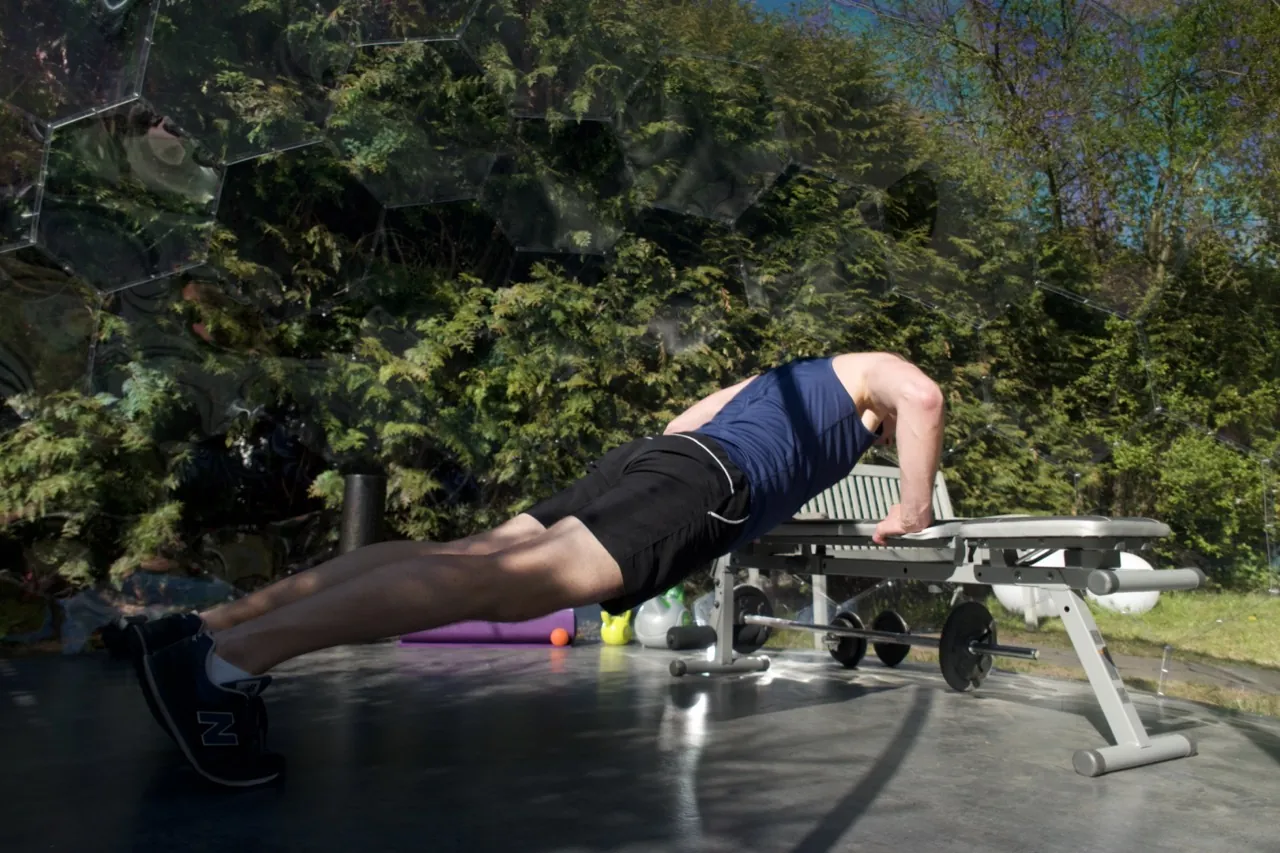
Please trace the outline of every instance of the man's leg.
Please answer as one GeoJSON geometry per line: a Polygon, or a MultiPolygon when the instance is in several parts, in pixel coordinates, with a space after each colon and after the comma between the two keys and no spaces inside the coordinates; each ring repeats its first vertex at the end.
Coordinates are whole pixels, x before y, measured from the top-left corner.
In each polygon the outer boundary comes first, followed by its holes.
{"type": "Polygon", "coordinates": [[[603,600],[622,593],[624,582],[620,566],[579,520],[568,517],[532,540],[491,555],[435,555],[382,565],[214,635],[199,634],[143,658],[143,685],[161,723],[199,773],[216,783],[232,786],[262,785],[279,777],[284,759],[265,750],[266,717],[260,694],[270,678],[259,676],[282,662],[305,653],[347,643],[362,642],[471,619],[516,622],[569,606],[603,600]],[[218,662],[245,671],[225,681],[211,675],[218,662]]]}
{"type": "Polygon", "coordinates": [[[336,587],[325,589],[213,636],[218,657],[255,676],[266,672],[283,662],[309,652],[340,645],[370,641],[469,620],[512,622],[534,618],[561,609],[605,600],[621,593],[624,581],[618,564],[578,519],[569,516],[543,534],[490,555],[430,555],[379,566],[336,587]]]}
{"type": "Polygon", "coordinates": [[[309,596],[364,575],[383,566],[443,555],[483,555],[505,550],[542,534],[547,530],[540,521],[527,514],[521,514],[488,531],[470,537],[443,543],[419,541],[399,541],[376,543],[343,555],[307,570],[285,578],[241,598],[218,606],[199,615],[206,629],[215,632],[223,631],[309,596]]]}

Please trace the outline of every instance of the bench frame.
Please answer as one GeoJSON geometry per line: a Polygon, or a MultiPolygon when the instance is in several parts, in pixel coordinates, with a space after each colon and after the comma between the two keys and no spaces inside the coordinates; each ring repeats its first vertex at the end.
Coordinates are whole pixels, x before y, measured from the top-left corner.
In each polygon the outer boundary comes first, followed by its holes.
{"type": "MultiPolygon", "coordinates": [[[[1193,569],[1148,572],[1120,569],[1121,552],[1147,550],[1154,540],[1169,535],[1167,526],[1147,519],[1057,518],[1022,517],[965,521],[952,518],[924,532],[893,540],[889,546],[877,546],[870,540],[876,522],[801,520],[783,524],[746,548],[721,558],[713,566],[714,600],[711,618],[717,641],[704,657],[673,662],[672,674],[715,674],[760,672],[769,668],[768,657],[753,655],[737,656],[733,649],[735,570],[812,574],[816,582],[830,575],[954,584],[1007,584],[1046,591],[1063,623],[1112,734],[1112,745],[1075,751],[1072,766],[1082,775],[1094,777],[1121,770],[1194,755],[1197,745],[1183,734],[1150,735],[1145,728],[1084,599],[1083,590],[1192,589],[1203,583],[1203,575],[1193,569]],[[1053,550],[1063,550],[1065,567],[1040,567],[1035,563],[1053,550]],[[1036,535],[1027,536],[1016,532],[1031,525],[1036,535]],[[1044,535],[1057,524],[1064,533],[1044,535]],[[1080,533],[1081,525],[1089,528],[1088,536],[1080,533]]],[[[808,515],[824,514],[832,503],[827,495],[805,507],[808,515]]],[[[889,480],[881,466],[857,466],[849,480],[871,473],[861,469],[874,468],[877,481],[889,480]]],[[[815,606],[815,628],[829,627],[815,606]]],[[[935,485],[935,513],[940,508],[935,485]]]]}

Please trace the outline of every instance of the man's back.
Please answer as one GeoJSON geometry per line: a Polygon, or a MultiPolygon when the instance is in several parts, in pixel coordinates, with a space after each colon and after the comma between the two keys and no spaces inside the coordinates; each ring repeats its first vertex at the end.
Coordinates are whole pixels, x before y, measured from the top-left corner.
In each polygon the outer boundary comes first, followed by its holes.
{"type": "Polygon", "coordinates": [[[878,437],[867,429],[853,398],[830,358],[797,360],[756,376],[696,432],[716,440],[739,468],[747,474],[751,490],[750,518],[739,536],[738,545],[756,538],[794,514],[806,501],[846,476],[878,437]]]}

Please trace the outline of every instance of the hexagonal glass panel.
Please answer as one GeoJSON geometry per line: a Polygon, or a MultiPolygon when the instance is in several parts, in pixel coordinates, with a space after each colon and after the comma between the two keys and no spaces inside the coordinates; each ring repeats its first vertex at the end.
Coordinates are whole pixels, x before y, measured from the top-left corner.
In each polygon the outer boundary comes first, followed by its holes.
{"type": "Polygon", "coordinates": [[[994,220],[978,214],[987,206],[987,200],[959,176],[944,175],[929,166],[910,172],[882,193],[879,214],[889,240],[889,280],[894,290],[977,329],[984,326],[1031,293],[1035,284],[1032,235],[1017,222],[994,220]]]}
{"type": "Polygon", "coordinates": [[[616,116],[632,87],[656,60],[661,40],[653,22],[642,17],[633,6],[604,0],[487,0],[463,38],[480,61],[491,84],[506,97],[516,117],[608,121],[616,116]]]}
{"type": "Polygon", "coordinates": [[[84,386],[88,373],[92,346],[97,326],[98,294],[84,283],[67,274],[37,252],[25,251],[0,256],[0,402],[27,393],[42,394],[84,386]]]}
{"type": "Polygon", "coordinates": [[[0,252],[31,244],[35,240],[36,226],[41,200],[41,182],[44,165],[46,130],[39,122],[15,109],[0,105],[0,252]]]}
{"type": "Polygon", "coordinates": [[[227,167],[217,219],[220,234],[208,263],[219,271],[223,292],[237,295],[275,323],[326,309],[348,299],[352,288],[366,275],[383,208],[364,186],[354,179],[328,145],[296,150],[281,156],[244,162],[227,167]],[[306,233],[313,239],[304,243],[289,236],[306,233]]]}
{"type": "Polygon", "coordinates": [[[670,54],[662,59],[628,97],[618,132],[628,161],[635,172],[639,201],[657,208],[733,223],[773,182],[786,166],[786,142],[778,113],[760,68],[730,61],[670,54]]]}
{"type": "Polygon", "coordinates": [[[484,86],[473,60],[458,42],[419,42],[361,50],[337,100],[327,128],[353,173],[384,204],[391,207],[475,198],[494,160],[508,126],[504,103],[484,86]]]}
{"type": "Polygon", "coordinates": [[[522,122],[517,154],[501,156],[484,187],[483,202],[517,250],[549,251],[589,254],[608,252],[622,235],[623,197],[628,185],[628,173],[610,126],[596,123],[571,124],[556,126],[542,122],[522,122]],[[593,172],[584,172],[582,164],[592,164],[593,172]]]}
{"type": "Polygon", "coordinates": [[[140,103],[135,103],[58,128],[53,134],[39,230],[39,244],[101,290],[112,291],[181,271],[202,262],[210,238],[222,173],[202,148],[140,103]]]}
{"type": "Polygon", "coordinates": [[[257,360],[249,349],[221,339],[221,331],[204,322],[201,306],[223,302],[215,283],[177,275],[119,290],[105,297],[105,309],[115,317],[95,355],[93,373],[95,390],[122,398],[127,392],[126,384],[142,376],[171,385],[176,414],[169,427],[178,435],[221,435],[244,410],[244,386],[257,368],[257,360]]]}
{"type": "Polygon", "coordinates": [[[97,3],[80,0],[1,0],[0,5],[0,99],[49,122],[72,119],[92,110],[116,105],[138,95],[145,60],[147,31],[152,13],[152,3],[147,0],[103,0],[97,3]]]}
{"type": "Polygon", "coordinates": [[[770,310],[776,316],[783,316],[802,306],[819,312],[867,310],[869,297],[885,295],[889,288],[886,242],[874,193],[866,187],[846,184],[808,169],[789,170],[761,199],[736,222],[736,231],[751,241],[739,268],[749,304],[770,310]]]}
{"type": "Polygon", "coordinates": [[[354,28],[356,43],[362,46],[401,43],[407,41],[452,39],[460,36],[473,18],[481,0],[355,0],[354,7],[356,19],[354,28]]]}
{"type": "Polygon", "coordinates": [[[203,4],[192,0],[174,0],[160,4],[144,86],[145,98],[187,135],[203,143],[221,163],[235,161],[320,140],[327,107],[327,89],[350,60],[349,34],[338,11],[338,0],[307,0],[297,3],[272,0],[260,3],[203,4]]]}
{"type": "Polygon", "coordinates": [[[410,284],[414,277],[424,274],[437,274],[449,280],[458,280],[461,275],[471,276],[490,287],[500,287],[506,284],[512,269],[514,251],[491,216],[475,201],[436,205],[423,205],[387,210],[382,219],[371,274],[361,283],[361,295],[376,304],[401,306],[406,293],[417,294],[421,289],[410,284]]]}
{"type": "Polygon", "coordinates": [[[1192,261],[1180,275],[1171,278],[1142,321],[1143,338],[1162,410],[1169,416],[1193,425],[1241,451],[1280,462],[1280,403],[1275,392],[1280,380],[1280,314],[1272,298],[1273,286],[1264,276],[1236,276],[1227,287],[1220,287],[1220,266],[1192,261]],[[1233,339],[1230,347],[1217,344],[1228,336],[1233,339]]]}

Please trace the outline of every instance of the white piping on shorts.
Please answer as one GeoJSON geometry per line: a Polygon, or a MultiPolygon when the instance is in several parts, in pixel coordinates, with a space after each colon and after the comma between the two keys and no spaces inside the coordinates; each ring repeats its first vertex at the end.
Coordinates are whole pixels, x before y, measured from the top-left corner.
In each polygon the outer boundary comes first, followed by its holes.
{"type": "Polygon", "coordinates": [[[735,493],[732,478],[721,460],[705,445],[692,436],[684,434],[676,433],[675,435],[692,441],[705,451],[706,451],[721,469],[725,476],[729,484],[731,495],[735,493]]]}
{"type": "MultiPolygon", "coordinates": [[[[679,437],[685,438],[692,441],[705,451],[706,451],[721,469],[724,474],[729,485],[731,495],[736,494],[732,479],[726,467],[720,459],[705,445],[692,436],[686,434],[676,433],[679,437]]],[[[707,514],[715,519],[728,524],[739,525],[745,523],[749,518],[749,516],[736,520],[730,520],[714,512],[708,512],[707,514]]]]}

